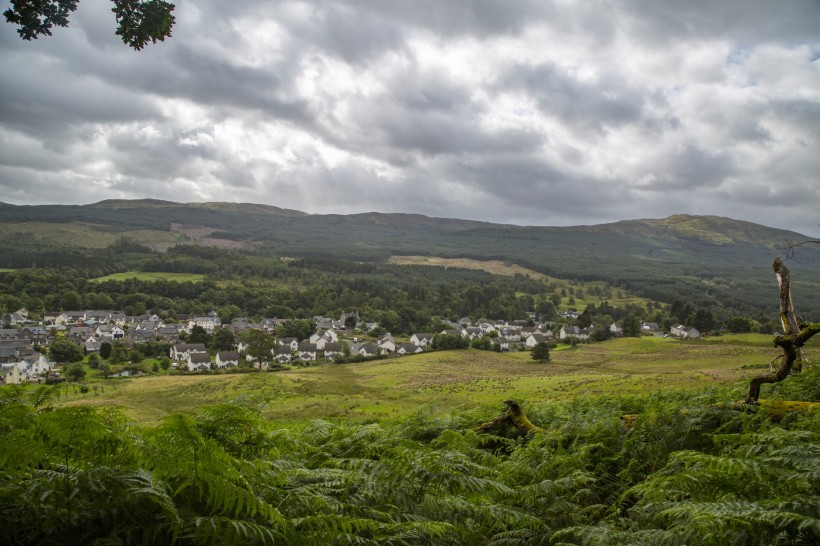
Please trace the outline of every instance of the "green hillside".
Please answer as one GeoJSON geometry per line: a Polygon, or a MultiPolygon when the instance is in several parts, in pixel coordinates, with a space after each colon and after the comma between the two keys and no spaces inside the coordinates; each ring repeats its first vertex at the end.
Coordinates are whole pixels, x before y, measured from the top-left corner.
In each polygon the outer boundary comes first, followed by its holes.
{"type": "MultiPolygon", "coordinates": [[[[134,241],[143,247],[134,251],[163,251],[177,243],[237,249],[263,257],[327,257],[344,260],[382,262],[397,254],[508,261],[544,274],[565,279],[603,280],[644,297],[669,303],[680,298],[695,300],[699,305],[716,305],[728,308],[770,307],[775,304],[771,263],[787,243],[808,239],[801,234],[721,217],[677,215],[664,219],[633,220],[593,226],[557,227],[519,226],[401,214],[314,215],[265,205],[238,203],[177,203],[153,200],[116,200],[81,206],[68,205],[20,206],[0,204],[0,267],[48,267],[67,259],[73,268],[102,258],[99,248],[113,239],[134,241]]],[[[793,272],[795,297],[801,311],[820,313],[820,253],[810,247],[788,262],[793,272]]],[[[134,268],[133,262],[122,267],[134,268]]]]}

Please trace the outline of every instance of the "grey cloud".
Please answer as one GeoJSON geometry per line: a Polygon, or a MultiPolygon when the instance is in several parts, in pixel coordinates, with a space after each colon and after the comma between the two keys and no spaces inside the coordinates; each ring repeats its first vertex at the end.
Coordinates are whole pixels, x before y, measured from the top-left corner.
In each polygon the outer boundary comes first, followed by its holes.
{"type": "Polygon", "coordinates": [[[663,151],[640,166],[636,177],[644,181],[640,189],[663,192],[673,189],[678,189],[684,191],[696,191],[703,188],[712,188],[720,184],[731,174],[735,172],[736,166],[731,155],[721,152],[711,152],[690,143],[678,149],[663,151]]]}
{"type": "Polygon", "coordinates": [[[668,43],[672,39],[720,38],[739,42],[782,41],[789,43],[799,43],[805,41],[816,41],[820,33],[820,8],[815,0],[791,0],[787,2],[773,2],[766,0],[695,0],[671,3],[652,0],[639,0],[621,4],[621,8],[630,14],[631,37],[660,45],[668,43]]]}
{"type": "Polygon", "coordinates": [[[524,89],[534,97],[542,111],[548,115],[559,118],[573,128],[589,131],[600,132],[610,127],[636,123],[642,119],[645,99],[640,93],[614,77],[606,75],[594,82],[581,81],[554,65],[524,66],[519,65],[510,69],[504,78],[504,85],[513,85],[524,89]]]}

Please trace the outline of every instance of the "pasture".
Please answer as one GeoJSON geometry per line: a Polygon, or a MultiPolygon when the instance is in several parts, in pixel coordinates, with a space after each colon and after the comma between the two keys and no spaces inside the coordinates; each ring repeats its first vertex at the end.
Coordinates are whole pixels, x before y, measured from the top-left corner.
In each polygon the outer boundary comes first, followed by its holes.
{"type": "MultiPolygon", "coordinates": [[[[440,411],[498,406],[504,399],[513,398],[525,402],[546,402],[613,393],[645,393],[669,390],[694,390],[734,384],[766,369],[778,353],[765,336],[723,337],[719,342],[648,338],[627,338],[569,348],[564,346],[552,351],[552,361],[544,364],[531,361],[529,352],[498,353],[474,350],[432,352],[411,356],[354,364],[322,364],[305,368],[293,367],[283,371],[236,374],[200,375],[151,375],[146,377],[93,381],[94,389],[83,395],[73,386],[67,386],[64,403],[122,406],[131,417],[143,424],[153,424],[172,413],[235,400],[264,405],[262,415],[275,421],[302,422],[317,418],[366,420],[400,418],[415,414],[421,406],[440,411]]],[[[743,397],[741,388],[736,397],[743,397]]]]}
{"type": "Polygon", "coordinates": [[[112,280],[119,281],[130,279],[135,279],[145,281],[162,281],[185,282],[199,282],[205,279],[205,274],[185,273],[159,272],[126,271],[92,279],[96,282],[100,282],[112,280]]]}

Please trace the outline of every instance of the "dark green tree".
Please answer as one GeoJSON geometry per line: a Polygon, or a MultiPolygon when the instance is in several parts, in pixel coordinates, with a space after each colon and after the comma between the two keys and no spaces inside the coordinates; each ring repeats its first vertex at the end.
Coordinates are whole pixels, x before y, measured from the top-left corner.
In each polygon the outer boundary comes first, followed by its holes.
{"type": "Polygon", "coordinates": [[[483,336],[475,338],[471,342],[471,347],[475,349],[484,350],[492,350],[492,339],[488,336],[483,336]]]}
{"type": "Polygon", "coordinates": [[[693,318],[692,326],[702,333],[708,332],[714,330],[716,324],[712,312],[707,309],[703,309],[701,308],[696,311],[693,318]]]}
{"type": "Polygon", "coordinates": [[[300,319],[298,320],[290,320],[279,325],[276,330],[276,335],[279,337],[294,337],[300,340],[308,339],[316,330],[316,326],[312,321],[304,319],[300,319]]]}
{"type": "Polygon", "coordinates": [[[101,356],[97,353],[92,353],[88,355],[88,365],[93,369],[98,369],[100,365],[101,361],[101,356]]]}
{"type": "Polygon", "coordinates": [[[624,336],[629,337],[640,337],[641,333],[641,323],[639,318],[634,314],[630,313],[623,319],[622,328],[624,336]]]}
{"type": "Polygon", "coordinates": [[[532,359],[538,362],[545,363],[550,361],[550,345],[546,342],[540,342],[533,347],[530,354],[532,359]]]}
{"type": "Polygon", "coordinates": [[[116,341],[112,346],[111,352],[109,360],[113,363],[117,363],[126,362],[129,356],[129,352],[126,346],[122,342],[116,341]]]}
{"type": "Polygon", "coordinates": [[[191,329],[188,339],[188,343],[202,343],[207,345],[210,343],[211,337],[204,328],[198,325],[194,325],[191,329]]]}
{"type": "MultiPolygon", "coordinates": [[[[175,8],[174,4],[160,0],[112,0],[113,8],[118,24],[116,35],[120,36],[124,43],[136,50],[140,50],[150,42],[155,43],[170,36],[175,19],[172,13],[175,8]]],[[[41,35],[51,36],[52,26],[67,27],[69,23],[69,14],[77,9],[78,0],[11,0],[11,7],[3,13],[8,23],[19,25],[18,34],[25,40],[37,39],[41,35]]]]}
{"type": "Polygon", "coordinates": [[[52,341],[49,350],[49,355],[51,359],[57,362],[66,363],[78,362],[84,359],[84,355],[83,348],[78,344],[65,337],[58,337],[52,341]]]}
{"type": "Polygon", "coordinates": [[[104,359],[110,358],[112,350],[112,345],[109,341],[105,341],[101,343],[99,355],[104,359]]]}
{"type": "Polygon", "coordinates": [[[71,381],[76,382],[80,381],[85,378],[86,374],[86,370],[82,364],[78,362],[75,362],[68,367],[66,371],[66,375],[71,381]]]}
{"type": "Polygon", "coordinates": [[[727,328],[730,332],[735,333],[747,333],[752,331],[752,324],[751,320],[745,317],[735,316],[730,319],[727,324],[727,328]]]}
{"type": "Polygon", "coordinates": [[[247,345],[246,353],[258,361],[263,362],[270,360],[272,354],[271,350],[275,348],[276,344],[274,337],[262,330],[251,329],[243,333],[241,337],[247,345]]]}
{"type": "Polygon", "coordinates": [[[99,368],[99,372],[103,375],[104,378],[107,378],[111,376],[113,372],[112,368],[109,364],[105,362],[101,364],[99,368]]]}
{"type": "Polygon", "coordinates": [[[167,356],[163,356],[159,361],[160,368],[164,371],[167,371],[170,367],[172,362],[170,358],[167,356]]]}
{"type": "Polygon", "coordinates": [[[211,340],[210,347],[213,352],[226,351],[234,350],[235,338],[234,334],[229,328],[219,328],[214,334],[211,340]]]}

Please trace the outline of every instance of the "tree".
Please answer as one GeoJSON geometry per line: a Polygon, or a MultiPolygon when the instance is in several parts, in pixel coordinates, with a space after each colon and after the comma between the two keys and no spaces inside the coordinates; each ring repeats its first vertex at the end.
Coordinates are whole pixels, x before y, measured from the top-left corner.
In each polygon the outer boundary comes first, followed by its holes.
{"type": "MultiPolygon", "coordinates": [[[[164,41],[165,37],[170,37],[175,18],[172,13],[175,8],[174,4],[160,0],[111,0],[114,5],[112,10],[115,14],[118,25],[116,33],[125,44],[139,51],[150,42],[164,41]]],[[[8,23],[19,25],[18,33],[22,39],[29,40],[36,39],[41,35],[51,36],[52,26],[67,27],[69,14],[77,9],[78,0],[11,0],[11,7],[3,13],[8,23]]]]}
{"type": "Polygon", "coordinates": [[[774,344],[782,349],[783,353],[780,366],[773,372],[756,376],[751,380],[745,404],[754,404],[758,401],[762,384],[781,382],[791,373],[800,373],[802,369],[802,364],[798,358],[801,354],[801,349],[812,337],[820,332],[820,322],[799,325],[792,300],[790,288],[790,273],[779,257],[773,262],[773,269],[776,275],[780,290],[780,313],[784,334],[775,338],[774,344]]]}
{"type": "Polygon", "coordinates": [[[640,337],[641,333],[641,323],[639,318],[635,314],[629,313],[624,319],[622,325],[623,335],[627,337],[640,337]]]}
{"type": "Polygon", "coordinates": [[[194,325],[191,329],[188,339],[188,343],[198,343],[209,344],[211,337],[203,327],[198,325],[194,325]]]}
{"type": "Polygon", "coordinates": [[[126,362],[128,359],[128,350],[123,343],[118,341],[113,344],[109,360],[114,363],[126,362]]]}
{"type": "Polygon", "coordinates": [[[276,333],[278,337],[294,337],[301,341],[310,337],[316,330],[316,326],[312,321],[304,319],[298,320],[291,320],[283,323],[277,326],[276,333]]]}
{"type": "Polygon", "coordinates": [[[112,350],[112,345],[109,341],[105,341],[101,343],[99,355],[104,359],[110,358],[112,350]]]}
{"type": "Polygon", "coordinates": [[[163,356],[159,361],[160,366],[163,371],[167,371],[170,367],[172,362],[170,358],[167,356],[163,356]]]}
{"type": "Polygon", "coordinates": [[[99,368],[101,361],[101,356],[97,353],[92,353],[88,355],[88,365],[93,369],[99,368]]]}
{"type": "Polygon", "coordinates": [[[727,324],[727,328],[730,332],[735,333],[747,333],[752,331],[752,323],[748,318],[735,316],[730,319],[727,324]]]}
{"type": "Polygon", "coordinates": [[[262,330],[251,329],[242,335],[243,339],[247,345],[246,353],[260,362],[269,360],[272,354],[272,350],[275,346],[275,340],[271,335],[262,330]]]}
{"type": "Polygon", "coordinates": [[[65,337],[59,337],[53,340],[49,348],[49,354],[52,359],[57,362],[69,363],[81,361],[84,357],[83,348],[78,344],[65,337]]]}
{"type": "Polygon", "coordinates": [[[82,364],[77,361],[69,366],[66,372],[66,376],[73,382],[77,382],[85,378],[86,374],[86,371],[82,364]]]}
{"type": "Polygon", "coordinates": [[[712,312],[707,309],[698,309],[695,313],[692,322],[692,326],[702,333],[714,330],[715,326],[715,320],[712,312]]]}
{"type": "Polygon", "coordinates": [[[531,358],[536,361],[543,363],[550,362],[550,348],[548,342],[540,342],[533,347],[531,351],[531,358]]]}
{"type": "Polygon", "coordinates": [[[215,352],[224,351],[229,351],[233,350],[235,341],[235,334],[229,329],[225,328],[221,328],[216,331],[211,340],[210,348],[215,352]]]}
{"type": "Polygon", "coordinates": [[[492,341],[490,337],[486,336],[482,336],[476,338],[471,341],[471,347],[475,349],[484,350],[492,350],[492,341]]]}
{"type": "Polygon", "coordinates": [[[111,367],[108,363],[102,363],[99,368],[99,372],[103,375],[104,378],[108,378],[113,372],[113,371],[111,367]]]}

